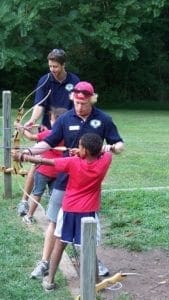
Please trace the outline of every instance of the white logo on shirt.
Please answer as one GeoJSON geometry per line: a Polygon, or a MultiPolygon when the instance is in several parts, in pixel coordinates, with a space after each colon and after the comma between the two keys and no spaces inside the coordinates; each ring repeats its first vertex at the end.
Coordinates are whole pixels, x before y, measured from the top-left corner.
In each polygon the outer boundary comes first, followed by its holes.
{"type": "Polygon", "coordinates": [[[101,121],[96,119],[94,119],[90,121],[90,124],[93,128],[97,128],[101,126],[101,121]]]}
{"type": "Polygon", "coordinates": [[[65,89],[70,92],[71,91],[73,90],[73,84],[69,83],[67,85],[66,83],[65,89]]]}

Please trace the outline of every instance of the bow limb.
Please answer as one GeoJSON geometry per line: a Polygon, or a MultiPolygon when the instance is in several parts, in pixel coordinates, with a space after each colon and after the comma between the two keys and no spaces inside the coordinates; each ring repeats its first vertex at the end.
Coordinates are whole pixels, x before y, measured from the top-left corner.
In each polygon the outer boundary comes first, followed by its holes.
{"type": "MultiPolygon", "coordinates": [[[[29,94],[24,100],[20,108],[21,109],[23,109],[24,106],[30,96],[36,92],[46,84],[49,79],[50,75],[50,73],[48,73],[46,80],[40,85],[29,94]]],[[[28,113],[34,108],[36,104],[32,106],[26,113],[22,115],[21,121],[23,121],[23,120],[28,113]]],[[[43,102],[44,102],[51,92],[51,91],[50,89],[48,93],[40,102],[36,103],[39,105],[43,102]]]]}
{"type": "Polygon", "coordinates": [[[34,105],[24,114],[23,115],[21,119],[21,123],[25,117],[26,117],[29,112],[30,114],[30,111],[32,111],[36,105],[40,105],[41,104],[47,99],[51,92],[51,89],[50,89],[47,94],[41,101],[34,105]]]}
{"type": "MultiPolygon", "coordinates": [[[[24,106],[32,94],[33,94],[37,91],[44,86],[49,79],[50,75],[50,73],[48,73],[48,74],[45,81],[30,93],[29,93],[23,101],[17,112],[17,113],[14,124],[15,123],[21,123],[21,122],[29,112],[31,110],[35,107],[34,106],[24,114],[24,106]]],[[[4,166],[0,166],[0,172],[19,174],[24,175],[28,173],[22,169],[22,166],[20,162],[12,161],[13,168],[7,168],[4,166]]],[[[18,130],[16,128],[12,136],[12,148],[13,150],[17,150],[20,148],[20,144],[21,134],[18,130]]],[[[48,94],[37,104],[41,104],[44,100],[45,101],[51,92],[51,90],[49,90],[48,94]]]]}
{"type": "Polygon", "coordinates": [[[126,276],[127,275],[120,272],[118,273],[117,273],[111,277],[106,279],[105,279],[99,283],[97,285],[96,283],[95,289],[96,287],[96,292],[100,291],[100,290],[104,289],[110,284],[115,284],[115,283],[123,280],[126,276]]]}
{"type": "MultiPolygon", "coordinates": [[[[20,144],[21,134],[19,129],[15,128],[14,135],[13,133],[12,150],[13,152],[18,151],[20,148],[20,144]]],[[[12,160],[13,173],[15,174],[26,175],[27,173],[26,171],[22,170],[22,166],[20,162],[12,160]]],[[[22,118],[23,112],[23,108],[20,110],[19,108],[18,113],[16,117],[15,123],[20,123],[22,118]]]]}
{"type": "MultiPolygon", "coordinates": [[[[24,113],[24,105],[28,99],[32,94],[34,91],[30,93],[23,101],[17,112],[16,119],[15,117],[14,125],[15,129],[13,134],[12,137],[12,151],[18,151],[20,148],[21,133],[18,126],[18,129],[16,125],[16,124],[20,124],[22,120],[24,113]]],[[[22,170],[22,166],[20,162],[12,160],[13,173],[15,174],[26,175],[27,173],[26,171],[22,170]]]]}
{"type": "MultiPolygon", "coordinates": [[[[39,86],[26,96],[18,110],[16,118],[14,122],[15,123],[21,123],[25,117],[34,107],[33,105],[24,115],[24,106],[32,94],[33,94],[37,91],[43,86],[45,85],[49,78],[50,74],[49,72],[48,75],[45,81],[39,86]]],[[[16,150],[18,150],[20,147],[20,143],[21,135],[20,131],[16,128],[13,135],[13,143],[12,148],[16,150]]],[[[13,160],[13,171],[15,174],[19,174],[24,175],[28,173],[22,169],[22,166],[20,162],[17,162],[13,160]]],[[[51,92],[51,90],[49,90],[48,94],[37,104],[41,104],[44,100],[45,101],[51,92]]]]}
{"type": "MultiPolygon", "coordinates": [[[[12,151],[18,151],[20,148],[20,144],[21,134],[18,128],[17,129],[15,125],[15,129],[14,132],[12,136],[12,151]]],[[[27,102],[29,98],[34,92],[34,91],[30,93],[23,101],[17,112],[16,118],[15,119],[14,124],[18,124],[21,123],[22,117],[23,119],[24,111],[24,106],[26,102],[27,102]]],[[[20,174],[22,166],[20,162],[14,161],[12,158],[12,165],[13,173],[16,174],[20,174]]],[[[20,175],[25,175],[25,171],[24,174],[22,174],[20,175]]]]}
{"type": "MultiPolygon", "coordinates": [[[[105,279],[99,283],[95,285],[95,288],[96,292],[97,292],[103,289],[108,288],[106,287],[110,284],[116,284],[114,283],[119,282],[123,280],[127,275],[124,272],[124,274],[120,272],[117,273],[113,276],[107,279],[105,279]]],[[[76,300],[80,300],[81,299],[79,294],[76,298],[76,300]]]]}
{"type": "MultiPolygon", "coordinates": [[[[20,147],[20,140],[22,135],[20,131],[17,129],[15,129],[13,140],[13,143],[14,149],[18,150],[20,147]]],[[[22,169],[22,164],[19,162],[13,160],[13,169],[15,174],[19,174],[25,176],[27,173],[28,172],[22,169]]],[[[24,115],[23,112],[24,112],[23,107],[19,109],[16,119],[15,123],[21,123],[25,117],[35,106],[34,104],[24,115]]],[[[37,104],[39,105],[47,99],[51,92],[51,90],[49,90],[48,94],[37,104]]]]}
{"type": "MultiPolygon", "coordinates": [[[[22,110],[23,109],[26,102],[27,102],[31,95],[32,95],[36,92],[42,87],[45,85],[49,78],[50,74],[49,72],[48,75],[45,81],[35,89],[28,94],[23,101],[19,109],[20,110],[22,110]]],[[[22,115],[23,117],[23,114],[22,115]]]]}

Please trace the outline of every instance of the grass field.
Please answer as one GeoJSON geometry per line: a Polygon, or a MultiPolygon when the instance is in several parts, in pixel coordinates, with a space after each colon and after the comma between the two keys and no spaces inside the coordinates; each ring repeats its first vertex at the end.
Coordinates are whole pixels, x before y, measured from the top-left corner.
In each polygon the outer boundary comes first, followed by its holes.
{"type": "Polygon", "coordinates": [[[22,223],[21,218],[16,215],[16,205],[20,197],[20,193],[17,192],[14,199],[10,200],[1,200],[0,203],[1,218],[0,237],[0,264],[1,268],[0,277],[1,287],[0,300],[41,300],[39,299],[48,300],[71,300],[72,298],[66,286],[66,282],[61,273],[57,272],[57,278],[58,288],[56,292],[52,293],[45,293],[41,285],[41,281],[29,279],[30,274],[35,265],[36,261],[40,259],[43,243],[43,237],[42,232],[36,224],[31,230],[22,223]]]}
{"type": "Polygon", "coordinates": [[[114,111],[112,114],[113,118],[117,124],[120,132],[125,142],[125,150],[122,155],[115,157],[112,167],[107,180],[105,181],[104,188],[113,189],[131,189],[138,188],[161,187],[169,187],[169,168],[166,167],[169,165],[169,131],[168,124],[169,112],[161,111],[114,111]]]}
{"type": "Polygon", "coordinates": [[[168,234],[169,218],[169,141],[168,137],[169,135],[168,122],[169,112],[161,111],[114,111],[112,114],[115,121],[118,125],[121,134],[125,142],[125,152],[121,155],[115,157],[108,175],[103,185],[102,208],[102,212],[104,220],[104,242],[115,247],[126,247],[129,249],[138,251],[155,247],[169,248],[168,234]]]}
{"type": "MultiPolygon", "coordinates": [[[[110,112],[125,142],[125,151],[120,155],[115,157],[108,174],[103,184],[101,217],[104,219],[103,233],[103,242],[113,247],[123,247],[133,250],[139,251],[157,247],[165,249],[169,249],[168,235],[169,221],[169,138],[168,120],[169,112],[161,111],[137,111],[115,110],[110,112]]],[[[27,299],[31,300],[44,299],[69,300],[71,298],[66,288],[66,283],[61,274],[57,275],[57,279],[59,283],[59,289],[56,293],[47,295],[44,293],[39,282],[35,281],[29,280],[29,274],[37,259],[39,259],[42,250],[43,240],[41,232],[37,227],[31,231],[24,227],[20,219],[16,214],[16,206],[21,196],[22,192],[18,187],[18,179],[23,186],[24,181],[22,177],[16,179],[14,175],[13,180],[13,200],[0,200],[1,219],[0,236],[0,258],[1,270],[0,274],[1,290],[0,300],[16,299],[17,300],[27,299]]],[[[0,173],[0,187],[1,195],[3,192],[3,175],[0,173]]],[[[2,159],[2,153],[0,156],[0,164],[3,164],[2,159]]]]}

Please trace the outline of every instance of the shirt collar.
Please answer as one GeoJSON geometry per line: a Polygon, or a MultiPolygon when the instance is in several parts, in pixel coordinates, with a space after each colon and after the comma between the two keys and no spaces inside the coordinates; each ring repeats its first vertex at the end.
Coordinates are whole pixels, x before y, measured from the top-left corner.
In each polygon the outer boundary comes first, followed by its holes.
{"type": "Polygon", "coordinates": [[[54,82],[57,82],[59,84],[64,84],[68,82],[69,82],[69,72],[67,72],[66,78],[61,82],[60,82],[54,78],[54,77],[52,73],[50,73],[50,80],[54,82]]]}
{"type": "MultiPolygon", "coordinates": [[[[90,114],[87,119],[91,117],[92,117],[97,114],[97,111],[95,107],[93,106],[90,114]]],[[[76,113],[74,106],[72,109],[73,113],[74,116],[79,117],[76,113]]]]}

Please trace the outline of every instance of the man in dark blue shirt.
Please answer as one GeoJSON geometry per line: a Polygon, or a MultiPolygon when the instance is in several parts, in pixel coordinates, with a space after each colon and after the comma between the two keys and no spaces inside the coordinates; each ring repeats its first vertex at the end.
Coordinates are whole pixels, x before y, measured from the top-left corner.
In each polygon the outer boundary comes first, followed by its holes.
{"type": "MultiPolygon", "coordinates": [[[[103,140],[105,140],[107,144],[115,144],[123,141],[119,134],[116,126],[113,122],[110,116],[106,114],[102,111],[92,106],[91,107],[90,115],[86,117],[84,111],[83,113],[81,108],[82,104],[80,101],[79,113],[78,110],[78,103],[76,100],[75,108],[64,114],[59,119],[54,125],[51,135],[44,140],[52,148],[59,144],[59,141],[63,139],[64,141],[64,145],[68,148],[74,148],[78,147],[79,140],[82,135],[89,132],[99,134],[103,140]]],[[[55,186],[59,189],[65,190],[66,184],[67,182],[65,176],[60,175],[57,179],[55,186]]],[[[87,112],[89,103],[85,103],[85,109],[83,106],[83,111],[87,108],[87,112]]],[[[67,156],[69,152],[65,152],[64,155],[67,156]]]]}
{"type": "MultiPolygon", "coordinates": [[[[84,133],[93,132],[91,133],[99,134],[103,140],[105,140],[107,144],[113,145],[113,152],[117,154],[124,150],[123,140],[119,134],[116,126],[109,115],[92,105],[97,101],[97,96],[94,92],[93,86],[87,82],[80,82],[76,84],[71,95],[74,104],[74,108],[60,116],[54,124],[51,135],[49,136],[43,141],[34,146],[28,151],[23,152],[30,154],[31,149],[32,154],[39,154],[50,148],[55,147],[59,144],[60,141],[64,140],[64,145],[68,148],[74,148],[78,147],[79,140],[84,133]]],[[[43,276],[48,271],[49,265],[49,261],[55,240],[53,233],[55,230],[58,210],[60,208],[68,178],[66,174],[62,173],[57,176],[56,184],[50,199],[47,214],[47,216],[50,222],[46,233],[44,246],[42,259],[40,262],[31,274],[31,278],[37,278],[43,276]]],[[[64,155],[68,156],[70,152],[65,152],[64,155]]],[[[103,275],[107,275],[105,271],[103,275]]]]}
{"type": "MultiPolygon", "coordinates": [[[[42,118],[42,125],[51,130],[51,125],[49,115],[49,113],[53,107],[56,108],[62,108],[71,109],[74,103],[70,99],[69,95],[73,88],[79,81],[79,77],[74,74],[70,72],[66,71],[65,67],[66,57],[65,51],[62,49],[53,49],[48,55],[47,57],[50,73],[47,74],[41,77],[37,85],[32,115],[29,121],[26,122],[24,126],[27,127],[31,127],[40,118],[42,118]]],[[[29,208],[28,203],[29,193],[30,195],[33,185],[33,181],[34,167],[32,166],[27,176],[25,183],[24,191],[21,202],[18,205],[18,215],[22,216],[27,214],[29,208]]]]}
{"type": "Polygon", "coordinates": [[[65,51],[61,49],[53,49],[47,56],[50,73],[44,75],[39,79],[36,90],[33,113],[29,121],[24,125],[29,126],[35,123],[42,115],[42,124],[46,126],[49,130],[51,128],[48,114],[52,107],[62,107],[68,109],[68,110],[72,108],[72,103],[70,100],[69,95],[73,88],[79,81],[79,77],[71,72],[66,71],[65,67],[66,57],[65,51]]]}

